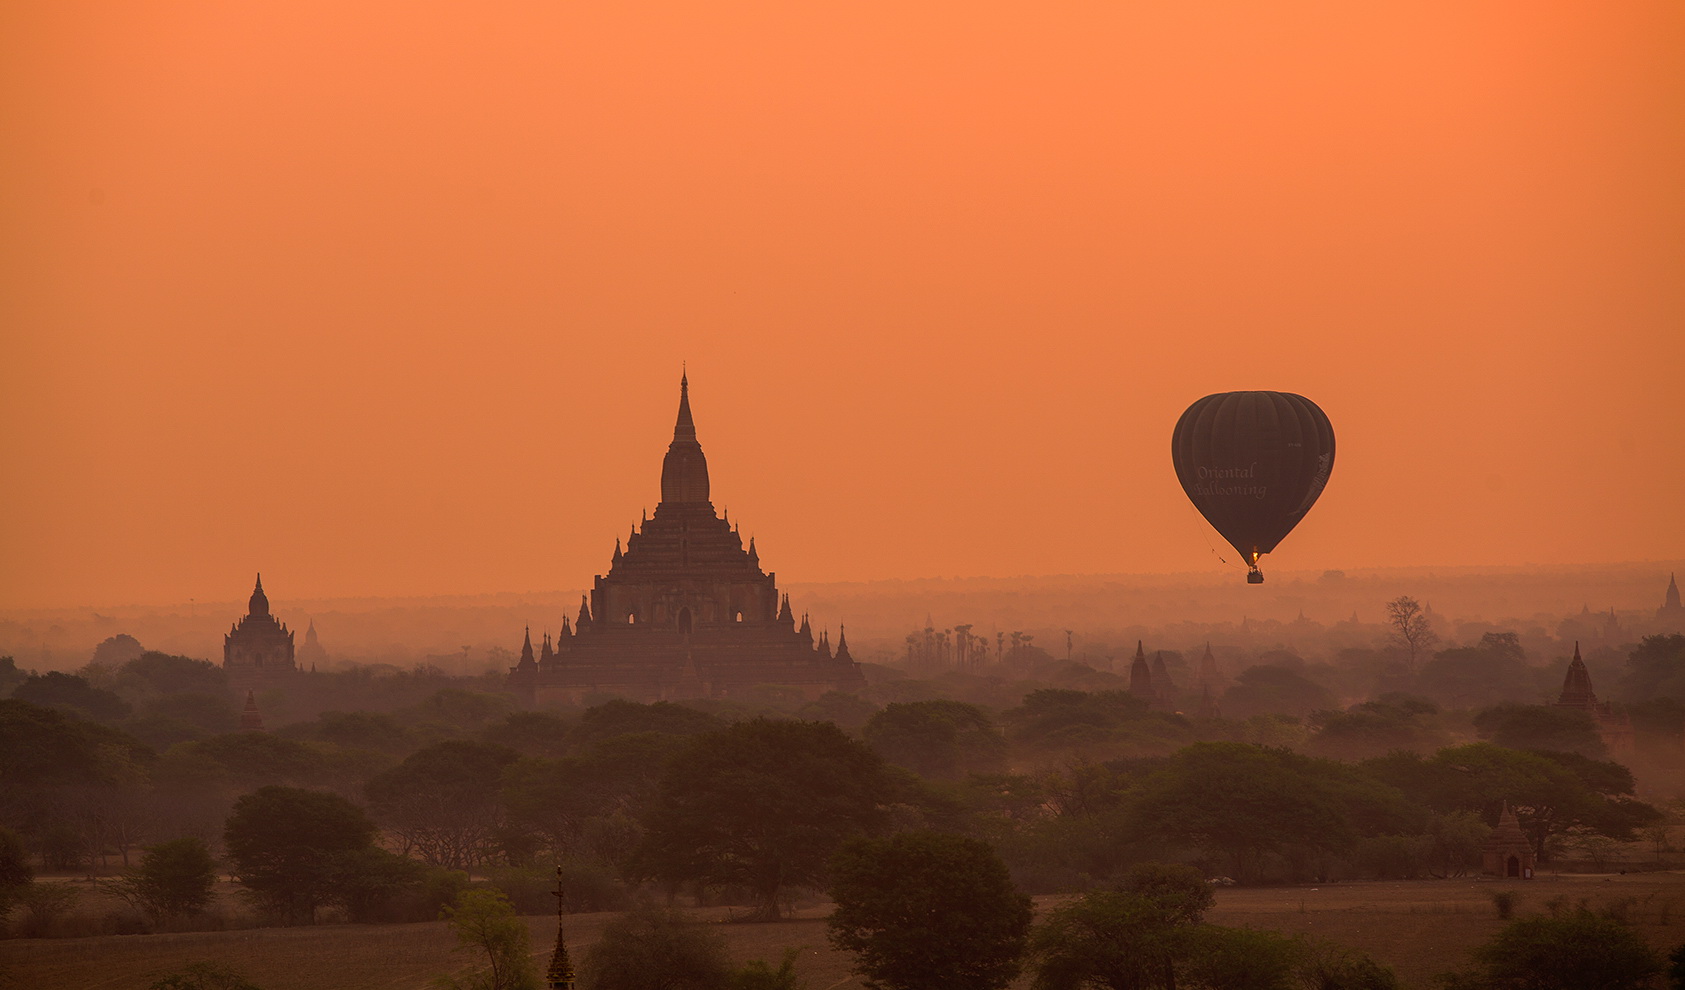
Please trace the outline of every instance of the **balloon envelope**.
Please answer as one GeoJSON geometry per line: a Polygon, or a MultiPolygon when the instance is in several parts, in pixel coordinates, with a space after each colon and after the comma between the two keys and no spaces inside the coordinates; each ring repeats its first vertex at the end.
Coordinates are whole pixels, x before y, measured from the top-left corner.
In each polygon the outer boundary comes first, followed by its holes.
{"type": "Polygon", "coordinates": [[[1190,500],[1215,529],[1245,558],[1251,570],[1248,580],[1255,583],[1263,580],[1256,567],[1258,556],[1270,552],[1302,519],[1321,493],[1331,473],[1336,448],[1332,426],[1321,409],[1302,395],[1269,391],[1246,391],[1211,394],[1193,403],[1181,416],[1172,435],[1172,456],[1177,476],[1190,500]]]}

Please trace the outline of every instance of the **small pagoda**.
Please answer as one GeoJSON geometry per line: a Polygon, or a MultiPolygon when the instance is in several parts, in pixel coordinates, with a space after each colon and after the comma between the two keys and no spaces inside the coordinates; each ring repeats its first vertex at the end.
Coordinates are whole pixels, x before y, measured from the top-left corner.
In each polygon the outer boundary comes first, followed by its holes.
{"type": "Polygon", "coordinates": [[[552,893],[557,899],[558,929],[555,946],[545,978],[547,990],[574,990],[576,977],[572,963],[567,950],[564,936],[563,921],[565,910],[564,894],[561,880],[562,874],[560,865],[556,868],[557,878],[557,887],[552,893]]]}
{"type": "Polygon", "coordinates": [[[1505,802],[1499,820],[1482,849],[1482,871],[1484,875],[1522,879],[1532,879],[1534,875],[1535,859],[1533,847],[1520,827],[1517,817],[1505,802]]]}

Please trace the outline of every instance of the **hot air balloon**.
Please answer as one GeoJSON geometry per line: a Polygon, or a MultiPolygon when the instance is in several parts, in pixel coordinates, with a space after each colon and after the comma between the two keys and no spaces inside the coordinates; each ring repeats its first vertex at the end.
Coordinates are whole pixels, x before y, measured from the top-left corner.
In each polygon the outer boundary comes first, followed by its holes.
{"type": "Polygon", "coordinates": [[[1264,578],[1257,565],[1260,555],[1271,552],[1307,513],[1325,487],[1334,462],[1335,442],[1330,420],[1316,404],[1298,394],[1269,391],[1240,391],[1209,395],[1193,403],[1179,418],[1172,436],[1172,458],[1178,478],[1194,506],[1249,564],[1248,583],[1261,583],[1264,578]]]}

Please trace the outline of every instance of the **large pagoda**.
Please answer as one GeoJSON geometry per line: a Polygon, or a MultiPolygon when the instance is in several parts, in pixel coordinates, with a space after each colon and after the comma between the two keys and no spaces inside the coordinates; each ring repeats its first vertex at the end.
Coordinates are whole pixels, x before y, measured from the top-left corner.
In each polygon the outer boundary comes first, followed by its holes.
{"type": "Polygon", "coordinates": [[[223,666],[231,686],[237,690],[265,687],[296,673],[294,632],[271,614],[268,600],[258,575],[248,606],[248,614],[239,619],[225,636],[223,666]]]}
{"type": "Polygon", "coordinates": [[[643,701],[741,696],[756,688],[811,698],[832,690],[859,691],[866,683],[840,632],[834,652],[827,633],[816,639],[806,615],[798,625],[787,595],[780,597],[773,574],[762,570],[753,538],[744,546],[739,530],[717,513],[711,501],[708,469],[691,414],[687,378],[682,377],[676,427],[662,466],[660,502],[653,515],[634,528],[624,547],[617,541],[608,574],[599,576],[572,623],[565,617],[554,644],[545,636],[542,652],[535,656],[529,633],[518,665],[511,669],[510,685],[532,703],[581,703],[596,697],[617,696],[643,701]]]}

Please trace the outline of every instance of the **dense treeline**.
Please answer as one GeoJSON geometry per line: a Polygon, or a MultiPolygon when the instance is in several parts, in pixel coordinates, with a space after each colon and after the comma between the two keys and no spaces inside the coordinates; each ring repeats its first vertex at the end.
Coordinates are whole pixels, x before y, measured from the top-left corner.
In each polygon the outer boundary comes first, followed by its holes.
{"type": "MultiPolygon", "coordinates": [[[[551,865],[563,864],[572,909],[618,908],[638,886],[744,906],[751,917],[774,917],[800,892],[824,887],[830,855],[850,837],[924,830],[981,840],[999,852],[1017,885],[1033,893],[1103,888],[1143,861],[1182,862],[1241,881],[1461,875],[1478,868],[1479,846],[1505,804],[1514,810],[1543,864],[1570,850],[1635,839],[1662,819],[1581,713],[1505,700],[1474,710],[1449,710],[1423,696],[1395,692],[1341,709],[1307,668],[1271,664],[1241,673],[1235,683],[1275,700],[1253,715],[1197,718],[1118,689],[1038,685],[998,706],[974,699],[1001,696],[1009,684],[974,675],[943,698],[936,682],[883,681],[865,698],[832,694],[804,704],[638,703],[612,700],[580,710],[525,711],[489,683],[419,671],[399,678],[320,673],[263,695],[262,706],[287,709],[286,691],[313,698],[337,693],[366,709],[327,710],[267,732],[230,731],[235,706],[219,669],[203,661],[149,653],[80,675],[26,675],[0,660],[14,690],[0,705],[0,819],[25,870],[125,869],[133,885],[149,851],[188,839],[241,880],[266,918],[306,922],[327,907],[355,919],[430,917],[474,875],[492,878],[523,912],[547,911],[551,865]]],[[[1665,691],[1685,682],[1685,637],[1652,637],[1634,651],[1628,676],[1665,691]]],[[[197,862],[195,850],[176,846],[176,860],[197,862]]],[[[1462,662],[1448,650],[1426,664],[1462,662]]],[[[1500,636],[1476,649],[1506,650],[1500,636]]]]}

